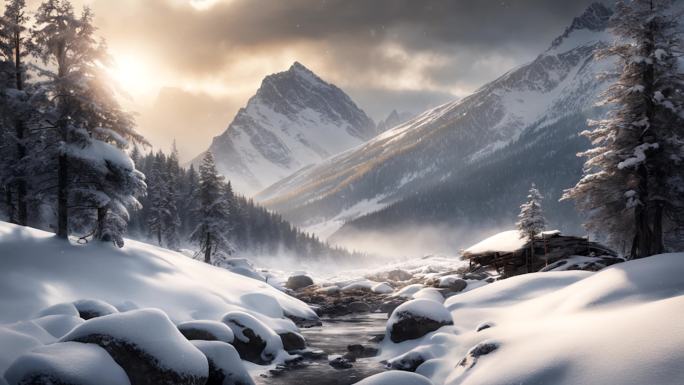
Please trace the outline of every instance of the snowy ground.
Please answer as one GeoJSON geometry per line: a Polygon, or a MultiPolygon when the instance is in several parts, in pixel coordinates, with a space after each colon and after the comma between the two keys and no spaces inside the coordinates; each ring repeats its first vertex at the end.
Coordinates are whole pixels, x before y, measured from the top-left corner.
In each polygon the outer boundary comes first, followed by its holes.
{"type": "MultiPolygon", "coordinates": [[[[40,344],[53,343],[81,322],[71,302],[83,299],[96,299],[114,305],[113,310],[122,312],[135,309],[152,308],[160,309],[176,324],[193,320],[221,320],[224,314],[231,312],[244,312],[253,316],[269,328],[278,332],[299,330],[285,315],[317,320],[315,313],[304,303],[265,283],[193,260],[182,254],[130,240],[122,250],[105,244],[74,245],[58,239],[50,233],[0,222],[0,373],[4,372],[14,359],[40,344]],[[54,315],[62,316],[59,320],[44,319],[54,315]],[[42,310],[54,305],[59,305],[47,311],[42,310]]],[[[268,368],[251,366],[255,372],[268,368]]]]}
{"type": "MultiPolygon", "coordinates": [[[[667,254],[612,266],[596,273],[580,271],[556,271],[523,275],[488,284],[469,285],[465,291],[444,300],[435,289],[410,284],[394,294],[413,299],[396,309],[448,324],[420,338],[396,343],[386,337],[376,361],[398,366],[407,360],[420,360],[414,373],[395,372],[365,379],[363,384],[489,385],[522,384],[574,385],[578,384],[675,385],[684,384],[684,325],[680,319],[684,309],[684,254],[667,254]]],[[[184,373],[203,373],[199,348],[205,356],[237,357],[230,345],[189,345],[174,325],[206,325],[228,340],[246,337],[229,320],[249,325],[273,342],[270,351],[281,361],[286,355],[273,332],[299,331],[285,314],[306,318],[317,318],[307,305],[276,288],[296,269],[253,269],[246,260],[233,260],[235,273],[196,261],[182,254],[129,240],[122,250],[103,244],[72,245],[41,231],[0,223],[0,373],[12,382],[37,365],[65,378],[74,375],[88,377],[93,385],[98,384],[98,373],[111,373],[111,384],[123,374],[103,349],[77,340],[95,330],[138,341],[147,351],[184,373]],[[85,321],[79,315],[89,311],[112,315],[85,321]],[[196,361],[176,363],[176,350],[196,361]],[[102,372],[92,370],[92,366],[102,365],[102,372]],[[154,325],[153,331],[145,332],[147,325],[154,325]]],[[[329,287],[375,287],[377,283],[366,278],[398,268],[425,279],[458,269],[464,263],[452,256],[430,256],[422,258],[383,261],[381,265],[363,269],[319,268],[308,269],[318,285],[329,287]]],[[[224,365],[227,370],[248,370],[253,377],[273,367],[240,362],[224,365]]],[[[387,334],[399,319],[395,314],[389,319],[387,334]]],[[[440,278],[447,281],[456,275],[445,275],[440,278]]]]}
{"type": "MultiPolygon", "coordinates": [[[[383,358],[388,360],[411,351],[427,359],[415,371],[427,377],[435,384],[498,384],[552,384],[556,385],[599,384],[641,385],[646,384],[675,385],[684,383],[684,325],[680,320],[684,307],[684,253],[662,255],[616,265],[597,273],[578,271],[528,274],[503,280],[447,299],[443,305],[451,314],[454,325],[444,327],[419,339],[395,344],[385,340],[382,352],[383,358]]],[[[377,382],[366,380],[368,384],[383,384],[381,377],[377,382]]]]}

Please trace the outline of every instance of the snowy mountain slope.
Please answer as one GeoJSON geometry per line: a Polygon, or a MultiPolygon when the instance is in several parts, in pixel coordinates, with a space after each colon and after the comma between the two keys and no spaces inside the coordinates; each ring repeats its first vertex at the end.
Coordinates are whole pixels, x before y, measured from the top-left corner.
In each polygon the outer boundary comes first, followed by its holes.
{"type": "Polygon", "coordinates": [[[218,170],[230,180],[237,191],[249,195],[306,166],[320,161],[364,142],[375,135],[375,124],[342,90],[326,82],[296,61],[287,71],[267,76],[256,93],[237,114],[224,133],[214,138],[209,148],[215,158],[218,170]]]}
{"type": "MultiPolygon", "coordinates": [[[[362,202],[374,202],[373,209],[377,210],[427,187],[437,185],[455,176],[515,140],[530,126],[544,127],[566,116],[589,110],[598,94],[604,89],[606,83],[597,81],[596,76],[610,63],[593,61],[594,51],[611,39],[605,28],[611,11],[599,3],[592,5],[566,29],[562,35],[555,39],[549,48],[530,63],[512,70],[463,99],[437,107],[379,135],[367,143],[285,178],[259,193],[256,197],[268,207],[278,211],[297,224],[313,228],[331,220],[339,225],[367,213],[362,210],[344,217],[339,216],[362,202]]],[[[576,127],[578,132],[585,127],[576,127]]]]}

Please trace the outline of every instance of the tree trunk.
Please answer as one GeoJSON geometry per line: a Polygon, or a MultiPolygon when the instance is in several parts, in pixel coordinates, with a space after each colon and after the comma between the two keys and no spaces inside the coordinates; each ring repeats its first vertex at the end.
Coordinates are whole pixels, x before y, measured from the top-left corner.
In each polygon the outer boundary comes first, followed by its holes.
{"type": "Polygon", "coordinates": [[[17,224],[17,222],[15,216],[15,206],[13,200],[12,192],[11,188],[8,183],[5,187],[5,203],[7,207],[8,220],[10,223],[14,223],[17,224]]]}
{"type": "Polygon", "coordinates": [[[105,224],[106,216],[108,212],[108,208],[106,206],[102,207],[97,207],[97,228],[95,236],[95,239],[105,242],[110,242],[113,240],[109,234],[105,234],[105,224]]]}
{"type": "MultiPolygon", "coordinates": [[[[28,212],[26,199],[27,193],[27,184],[25,174],[18,177],[17,186],[17,190],[16,223],[26,227],[28,220],[28,212]]],[[[14,33],[14,46],[15,66],[14,70],[15,74],[15,83],[17,90],[22,91],[24,87],[22,70],[21,51],[21,36],[19,30],[14,33]]],[[[20,162],[26,155],[26,149],[23,141],[25,137],[25,124],[20,116],[15,122],[15,132],[17,140],[17,158],[20,162]]]]}
{"type": "Polygon", "coordinates": [[[58,179],[57,196],[58,210],[57,208],[58,219],[57,236],[66,240],[68,236],[68,175],[67,171],[68,165],[67,155],[63,153],[59,155],[58,166],[58,179]]]}
{"type": "Polygon", "coordinates": [[[205,256],[204,254],[205,259],[205,263],[210,264],[211,262],[211,235],[208,231],[206,234],[205,247],[205,256]]]}
{"type": "Polygon", "coordinates": [[[636,254],[632,256],[634,259],[643,258],[649,256],[652,248],[651,243],[651,232],[648,223],[648,214],[645,205],[640,205],[635,208],[635,220],[636,254]]]}
{"type": "Polygon", "coordinates": [[[663,218],[663,210],[664,210],[662,202],[656,202],[654,209],[653,221],[652,244],[652,255],[664,253],[663,234],[662,224],[663,218]]]}

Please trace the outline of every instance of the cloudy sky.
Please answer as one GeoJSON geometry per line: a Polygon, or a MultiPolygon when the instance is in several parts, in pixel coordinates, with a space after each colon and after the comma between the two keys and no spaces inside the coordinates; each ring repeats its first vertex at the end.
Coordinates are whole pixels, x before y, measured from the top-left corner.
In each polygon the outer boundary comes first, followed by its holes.
{"type": "MultiPolygon", "coordinates": [[[[265,75],[287,69],[296,59],[325,79],[341,87],[376,121],[395,109],[417,113],[428,107],[464,96],[513,67],[533,59],[589,4],[590,0],[196,0],[73,0],[76,5],[88,4],[96,14],[96,23],[120,65],[115,74],[131,96],[126,104],[139,113],[139,129],[155,146],[168,149],[172,140],[176,139],[183,159],[187,160],[208,147],[212,137],[223,131],[237,111],[256,90],[265,75]]],[[[28,2],[33,7],[37,0],[28,2]]]]}

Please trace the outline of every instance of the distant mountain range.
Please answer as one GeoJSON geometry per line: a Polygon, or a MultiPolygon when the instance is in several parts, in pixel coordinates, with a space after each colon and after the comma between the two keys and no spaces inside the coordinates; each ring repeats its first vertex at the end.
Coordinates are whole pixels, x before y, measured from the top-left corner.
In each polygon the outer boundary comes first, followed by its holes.
{"type": "MultiPolygon", "coordinates": [[[[306,166],[314,164],[365,142],[377,134],[376,125],[341,89],[324,81],[300,63],[296,62],[286,71],[267,76],[254,96],[250,98],[246,106],[239,111],[224,133],[214,138],[208,150],[213,153],[219,171],[231,181],[237,192],[250,195],[306,166]]],[[[199,162],[201,154],[193,162],[199,162]]]]}
{"type": "Polygon", "coordinates": [[[480,223],[513,222],[517,208],[532,180],[539,184],[547,199],[547,215],[554,225],[564,225],[576,230],[579,219],[570,205],[556,203],[562,190],[573,185],[580,174],[581,162],[574,154],[589,144],[577,134],[586,128],[586,118],[597,114],[593,107],[598,95],[606,88],[607,80],[597,80],[597,74],[613,63],[594,61],[594,52],[612,39],[606,29],[611,10],[595,2],[580,16],[533,61],[510,71],[465,98],[437,107],[383,132],[364,144],[303,169],[273,184],[255,196],[267,206],[281,213],[286,218],[325,237],[336,232],[331,239],[338,241],[371,229],[381,231],[409,224],[444,223],[450,225],[480,223]]]}

